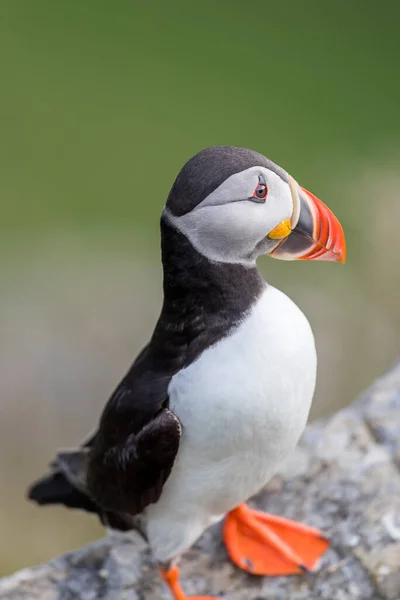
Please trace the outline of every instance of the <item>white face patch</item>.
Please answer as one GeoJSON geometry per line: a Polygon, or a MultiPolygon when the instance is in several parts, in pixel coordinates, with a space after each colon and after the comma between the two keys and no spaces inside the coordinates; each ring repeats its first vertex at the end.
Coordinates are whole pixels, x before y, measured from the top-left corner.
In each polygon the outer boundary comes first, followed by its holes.
{"type": "Polygon", "coordinates": [[[165,207],[163,213],[168,222],[184,234],[190,241],[195,249],[214,262],[241,263],[252,266],[259,255],[272,251],[278,244],[280,240],[268,240],[268,234],[281,222],[292,217],[294,209],[292,195],[289,184],[272,171],[264,167],[256,166],[230,176],[189,213],[179,217],[173,215],[165,207]],[[268,194],[264,203],[260,203],[250,200],[258,183],[260,174],[263,177],[268,188],[268,194]]]}

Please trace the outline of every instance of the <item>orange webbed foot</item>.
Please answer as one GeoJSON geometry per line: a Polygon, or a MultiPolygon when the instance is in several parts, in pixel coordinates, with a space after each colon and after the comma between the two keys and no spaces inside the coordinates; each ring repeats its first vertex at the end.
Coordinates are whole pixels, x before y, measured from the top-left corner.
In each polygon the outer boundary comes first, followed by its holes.
{"type": "Polygon", "coordinates": [[[168,587],[174,600],[218,600],[217,598],[201,596],[187,596],[183,591],[180,584],[179,579],[179,568],[175,566],[168,570],[160,569],[161,576],[168,587]]]}
{"type": "Polygon", "coordinates": [[[223,536],[230,558],[238,567],[252,574],[270,576],[280,575],[299,574],[312,570],[329,546],[329,541],[316,529],[287,519],[250,509],[247,505],[242,504],[227,515],[224,525],[223,536]]]}

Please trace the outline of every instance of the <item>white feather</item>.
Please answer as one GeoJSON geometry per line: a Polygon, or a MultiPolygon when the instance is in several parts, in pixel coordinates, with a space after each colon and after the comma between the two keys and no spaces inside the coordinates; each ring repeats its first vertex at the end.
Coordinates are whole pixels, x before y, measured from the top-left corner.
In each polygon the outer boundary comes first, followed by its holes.
{"type": "Polygon", "coordinates": [[[157,504],[151,505],[146,510],[147,534],[155,558],[161,562],[169,560],[188,548],[207,527],[233,508],[260,490],[268,481],[281,463],[293,450],[306,424],[315,387],[316,371],[316,354],[313,334],[305,316],[287,296],[269,285],[258,301],[240,325],[229,335],[207,350],[193,363],[173,377],[169,386],[170,406],[182,423],[183,433],[177,459],[157,504]]]}

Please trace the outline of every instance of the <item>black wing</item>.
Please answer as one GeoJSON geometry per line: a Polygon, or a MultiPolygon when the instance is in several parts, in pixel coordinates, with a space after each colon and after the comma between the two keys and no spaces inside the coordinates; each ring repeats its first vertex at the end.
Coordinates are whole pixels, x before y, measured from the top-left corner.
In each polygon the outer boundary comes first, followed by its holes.
{"type": "Polygon", "coordinates": [[[168,386],[172,378],[186,363],[191,339],[181,329],[180,316],[176,323],[169,318],[161,316],[151,341],[142,351],[107,403],[100,420],[100,425],[89,453],[87,480],[90,496],[102,509],[119,514],[137,515],[149,504],[158,501],[165,482],[170,474],[178,451],[181,433],[181,426],[176,416],[169,410],[168,386]]]}
{"type": "Polygon", "coordinates": [[[104,510],[132,515],[140,513],[148,504],[156,502],[159,498],[164,484],[170,474],[178,451],[181,432],[181,426],[176,416],[166,408],[162,408],[155,417],[140,429],[138,433],[130,433],[119,443],[110,445],[99,437],[99,442],[95,444],[90,454],[87,483],[92,497],[104,510]]]}
{"type": "Polygon", "coordinates": [[[51,464],[51,473],[37,481],[28,489],[28,498],[40,504],[63,504],[68,507],[97,513],[103,522],[119,529],[128,529],[133,527],[131,516],[137,514],[148,504],[157,500],[170,473],[178,450],[181,430],[179,421],[168,408],[168,385],[173,375],[181,366],[184,355],[181,351],[183,345],[181,341],[172,348],[167,346],[164,354],[154,356],[149,344],[142,350],[129,371],[110,398],[103,412],[98,430],[83,441],[80,447],[70,450],[59,451],[51,464]]]}

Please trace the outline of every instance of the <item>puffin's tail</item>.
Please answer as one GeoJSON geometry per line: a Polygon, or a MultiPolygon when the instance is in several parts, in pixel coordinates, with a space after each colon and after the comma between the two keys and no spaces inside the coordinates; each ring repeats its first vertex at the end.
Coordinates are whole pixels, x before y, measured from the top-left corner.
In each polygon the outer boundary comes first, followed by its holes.
{"type": "Polygon", "coordinates": [[[71,508],[79,509],[99,514],[99,510],[95,503],[85,494],[73,486],[68,480],[62,472],[56,472],[38,480],[29,488],[27,496],[31,500],[36,502],[40,505],[61,504],[71,508]]]}
{"type": "Polygon", "coordinates": [[[61,504],[69,508],[83,510],[97,515],[104,526],[120,531],[128,531],[135,528],[134,521],[130,515],[126,515],[103,511],[91,500],[89,496],[72,485],[63,473],[57,471],[36,481],[28,490],[27,495],[28,499],[33,501],[41,505],[61,504]]]}

